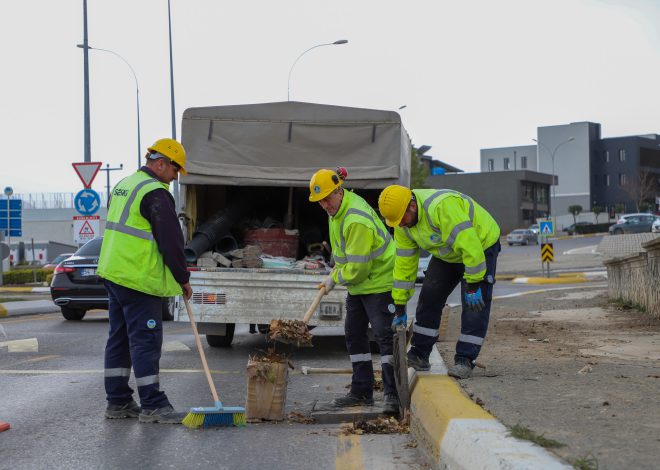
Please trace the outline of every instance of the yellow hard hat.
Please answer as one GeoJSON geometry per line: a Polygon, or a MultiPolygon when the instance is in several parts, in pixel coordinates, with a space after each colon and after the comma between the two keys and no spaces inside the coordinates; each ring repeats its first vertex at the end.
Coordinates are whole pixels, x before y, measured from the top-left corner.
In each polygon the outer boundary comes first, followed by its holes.
{"type": "Polygon", "coordinates": [[[337,188],[343,184],[343,181],[346,176],[346,170],[342,168],[337,171],[326,169],[318,170],[312,177],[310,181],[310,193],[309,200],[312,202],[317,202],[325,198],[337,188]],[[343,172],[338,171],[343,169],[343,172]]]}
{"type": "Polygon", "coordinates": [[[152,152],[156,152],[163,155],[180,166],[180,173],[184,175],[188,174],[185,169],[186,159],[186,153],[182,144],[175,140],[170,138],[164,138],[156,141],[152,146],[148,147],[148,151],[152,152]]]}
{"type": "Polygon", "coordinates": [[[412,198],[412,191],[406,187],[398,185],[390,185],[383,190],[380,195],[378,200],[379,210],[381,214],[385,219],[386,224],[391,227],[398,227],[412,198]]]}

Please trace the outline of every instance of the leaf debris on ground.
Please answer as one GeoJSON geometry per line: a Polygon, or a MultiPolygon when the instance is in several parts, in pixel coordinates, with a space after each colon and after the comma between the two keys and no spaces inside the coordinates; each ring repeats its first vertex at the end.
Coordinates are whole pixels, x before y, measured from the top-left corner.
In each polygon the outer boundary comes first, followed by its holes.
{"type": "Polygon", "coordinates": [[[394,417],[379,417],[371,420],[360,420],[351,424],[345,425],[342,429],[342,434],[346,435],[357,434],[355,435],[372,434],[406,434],[410,432],[409,425],[401,422],[394,417]]]}

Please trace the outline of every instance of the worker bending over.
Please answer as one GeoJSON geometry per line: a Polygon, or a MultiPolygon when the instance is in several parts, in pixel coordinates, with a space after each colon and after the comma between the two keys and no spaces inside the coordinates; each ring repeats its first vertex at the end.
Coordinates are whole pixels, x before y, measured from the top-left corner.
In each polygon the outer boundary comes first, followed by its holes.
{"type": "Polygon", "coordinates": [[[392,270],[394,266],[395,246],[386,228],[372,207],[360,196],[341,187],[348,173],[343,167],[336,170],[322,169],[316,172],[310,180],[310,201],[319,203],[329,216],[330,239],[335,266],[331,274],[318,288],[325,288],[326,294],[332,290],[336,283],[347,287],[345,337],[353,371],[350,391],[344,396],[334,400],[333,404],[337,407],[373,404],[374,374],[368,335],[369,323],[380,349],[385,399],[383,413],[398,414],[399,402],[394,378],[393,361],[393,333],[391,329],[393,314],[387,307],[392,304],[392,270]]]}
{"type": "Polygon", "coordinates": [[[460,281],[462,303],[461,332],[456,345],[454,364],[449,370],[449,375],[462,379],[469,378],[487,333],[498,254],[501,249],[499,241],[500,229],[491,215],[471,198],[456,191],[443,189],[410,189],[397,185],[391,185],[382,191],[379,198],[379,209],[389,226],[393,227],[396,246],[393,294],[396,315],[393,325],[407,322],[406,305],[414,292],[420,248],[433,255],[426,272],[415,315],[413,330],[412,346],[407,356],[409,366],[422,371],[430,369],[429,356],[437,340],[442,311],[448,297],[460,281]]]}

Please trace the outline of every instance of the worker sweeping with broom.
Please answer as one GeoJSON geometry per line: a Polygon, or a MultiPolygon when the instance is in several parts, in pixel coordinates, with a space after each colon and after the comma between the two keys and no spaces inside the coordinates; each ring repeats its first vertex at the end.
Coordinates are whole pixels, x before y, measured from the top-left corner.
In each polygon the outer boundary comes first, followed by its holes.
{"type": "Polygon", "coordinates": [[[380,348],[385,401],[383,411],[389,414],[396,414],[399,410],[399,402],[396,390],[393,366],[393,333],[390,327],[394,316],[389,307],[393,302],[391,294],[395,251],[394,242],[377,214],[363,198],[352,192],[343,189],[342,185],[347,176],[347,169],[340,168],[336,170],[320,169],[310,179],[310,201],[319,203],[329,216],[329,231],[335,266],[332,272],[319,287],[329,293],[337,283],[348,288],[346,304],[345,337],[353,372],[350,390],[347,395],[336,399],[331,403],[337,408],[361,405],[373,405],[374,374],[368,335],[369,323],[380,348]]]}
{"type": "Polygon", "coordinates": [[[162,319],[163,298],[182,294],[188,299],[192,293],[183,251],[184,241],[175,210],[174,200],[169,190],[169,183],[178,177],[179,172],[185,174],[186,155],[183,146],[175,140],[166,138],[156,141],[148,150],[145,165],[132,175],[120,181],[113,189],[98,267],[98,274],[103,280],[109,296],[109,336],[105,351],[105,387],[108,404],[104,416],[109,419],[138,418],[142,423],[180,424],[185,414],[176,412],[159,386],[159,363],[163,338],[162,319]],[[131,369],[134,371],[141,407],[132,399],[133,390],[128,385],[131,369]]]}

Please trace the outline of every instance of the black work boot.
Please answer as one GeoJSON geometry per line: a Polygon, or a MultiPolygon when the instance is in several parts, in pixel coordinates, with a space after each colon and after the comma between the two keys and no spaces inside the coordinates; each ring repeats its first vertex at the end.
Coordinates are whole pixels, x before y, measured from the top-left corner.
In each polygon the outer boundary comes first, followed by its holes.
{"type": "Polygon", "coordinates": [[[400,404],[399,400],[396,394],[392,393],[388,393],[390,394],[385,394],[384,400],[383,411],[384,414],[393,415],[398,415],[400,410],[399,411],[400,404]]]}
{"type": "Polygon", "coordinates": [[[105,411],[105,418],[110,419],[138,418],[142,410],[138,404],[133,400],[131,402],[122,405],[114,404],[108,404],[108,405],[105,411]]]}
{"type": "Polygon", "coordinates": [[[372,397],[362,397],[355,395],[350,391],[348,394],[342,397],[337,398],[332,401],[332,405],[339,408],[343,407],[360,406],[370,406],[374,404],[374,401],[372,397]]]}
{"type": "Polygon", "coordinates": [[[430,364],[428,359],[424,359],[420,357],[411,350],[407,354],[407,359],[408,367],[411,367],[417,371],[430,371],[430,364]]]}
{"type": "Polygon", "coordinates": [[[187,413],[183,412],[176,412],[170,404],[162,408],[147,410],[142,410],[139,416],[139,423],[150,423],[173,424],[180,424],[187,413]]]}
{"type": "Polygon", "coordinates": [[[454,365],[448,369],[448,375],[455,378],[460,379],[466,379],[470,377],[474,366],[473,361],[466,357],[460,356],[456,356],[454,365]]]}

